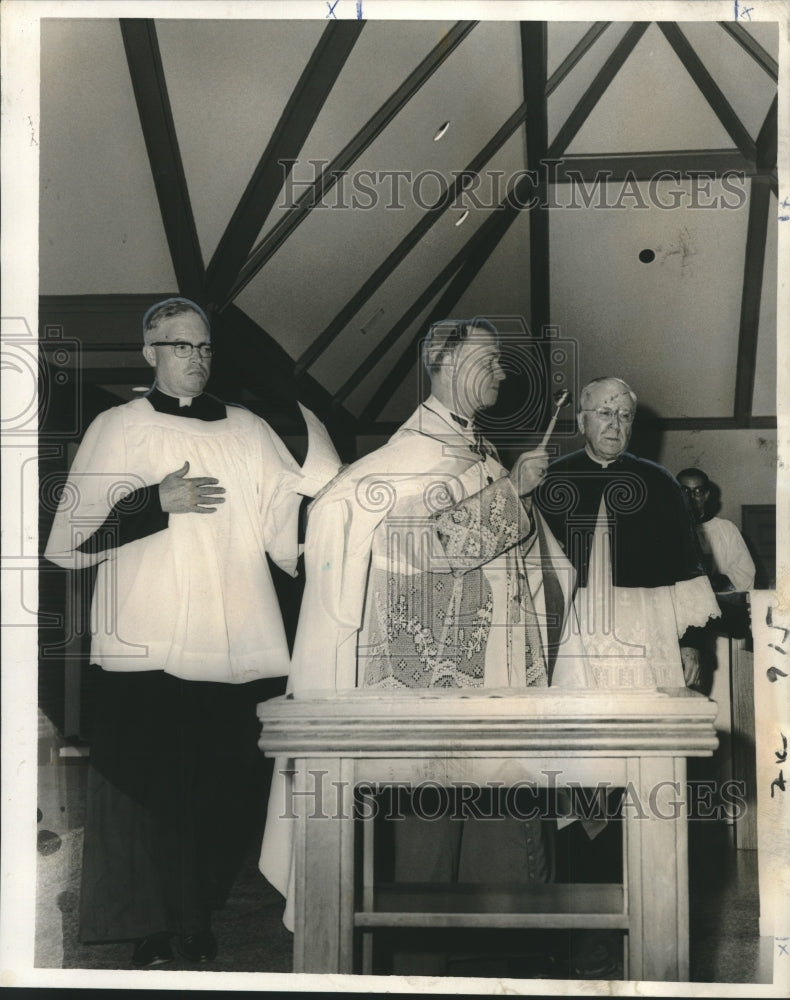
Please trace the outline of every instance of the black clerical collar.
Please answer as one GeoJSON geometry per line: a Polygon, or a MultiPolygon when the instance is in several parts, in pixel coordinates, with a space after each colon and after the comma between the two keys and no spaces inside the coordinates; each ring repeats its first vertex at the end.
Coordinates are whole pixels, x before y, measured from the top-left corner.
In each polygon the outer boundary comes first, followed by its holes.
{"type": "Polygon", "coordinates": [[[157,412],[178,416],[208,421],[214,421],[226,418],[226,405],[213,396],[204,393],[191,399],[190,405],[181,406],[179,398],[168,395],[154,387],[144,396],[157,412]]]}

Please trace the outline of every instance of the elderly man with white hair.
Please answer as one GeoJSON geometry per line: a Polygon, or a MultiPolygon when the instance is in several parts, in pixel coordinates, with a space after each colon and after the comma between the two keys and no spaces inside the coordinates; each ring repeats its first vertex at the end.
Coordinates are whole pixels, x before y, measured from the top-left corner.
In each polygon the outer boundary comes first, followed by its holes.
{"type": "Polygon", "coordinates": [[[578,426],[585,439],[585,448],[555,460],[536,494],[536,502],[576,569],[582,637],[598,687],[682,687],[685,682],[679,640],[690,626],[700,626],[720,613],[703,567],[690,512],[679,484],[663,466],[626,452],[636,411],[636,393],[618,377],[603,377],[586,384],[580,396],[578,426]]]}

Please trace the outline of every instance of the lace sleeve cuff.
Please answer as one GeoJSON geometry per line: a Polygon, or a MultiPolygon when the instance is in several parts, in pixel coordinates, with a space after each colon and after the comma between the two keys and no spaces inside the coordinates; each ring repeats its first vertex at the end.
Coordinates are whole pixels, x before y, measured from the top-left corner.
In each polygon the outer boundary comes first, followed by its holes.
{"type": "Polygon", "coordinates": [[[690,626],[704,626],[710,618],[719,618],[720,610],[707,576],[700,576],[689,580],[677,582],[672,589],[672,593],[677,623],[678,636],[681,637],[690,626]]]}

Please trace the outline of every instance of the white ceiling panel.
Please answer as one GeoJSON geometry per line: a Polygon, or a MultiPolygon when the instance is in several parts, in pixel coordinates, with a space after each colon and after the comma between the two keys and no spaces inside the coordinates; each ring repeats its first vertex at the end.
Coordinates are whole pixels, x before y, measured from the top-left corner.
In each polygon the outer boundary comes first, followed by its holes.
{"type": "MultiPolygon", "coordinates": [[[[338,79],[335,83],[317,120],[306,140],[293,171],[293,181],[312,179],[319,168],[314,167],[310,161],[331,161],[391,96],[455,23],[448,21],[368,21],[354,46],[338,79]]],[[[282,206],[290,203],[292,192],[301,193],[302,187],[288,188],[284,187],[262,229],[262,234],[267,233],[282,215],[282,206]]]]}
{"type": "MultiPolygon", "coordinates": [[[[414,322],[409,327],[397,343],[379,361],[366,378],[351,394],[346,401],[347,408],[354,414],[359,414],[373,397],[392,367],[400,358],[414,336],[419,332],[422,337],[427,331],[427,319],[447,286],[443,286],[414,322]]],[[[428,394],[427,377],[422,366],[416,362],[391,399],[385,406],[378,419],[383,420],[404,420],[428,394]]],[[[419,349],[415,347],[415,360],[419,349]]]]}
{"type": "MultiPolygon", "coordinates": [[[[776,386],[777,382],[777,245],[779,208],[777,199],[772,192],[770,198],[767,234],[758,333],[756,366],[752,413],[761,416],[777,416],[776,386]]],[[[786,366],[790,361],[785,352],[781,362],[786,366]]]]}
{"type": "Polygon", "coordinates": [[[496,323],[496,316],[519,316],[523,318],[528,329],[530,312],[530,276],[529,213],[522,210],[497,246],[482,269],[460,298],[453,315],[463,317],[486,316],[496,323]]]}
{"type": "Polygon", "coordinates": [[[732,140],[656,24],[651,24],[568,147],[568,153],[581,154],[716,148],[733,148],[732,140]]]}
{"type": "Polygon", "coordinates": [[[324,21],[232,20],[198,20],[176,19],[155,22],[176,132],[204,261],[208,263],[264,151],[285,106],[324,29],[324,21]]]}
{"type": "Polygon", "coordinates": [[[54,19],[41,21],[40,228],[40,294],[140,293],[176,284],[129,75],[118,20],[95,19],[54,19]]]}
{"type": "Polygon", "coordinates": [[[740,21],[741,26],[751,35],[774,60],[778,60],[779,54],[778,23],[774,21],[756,22],[740,21]]]}
{"type": "MultiPolygon", "coordinates": [[[[629,22],[619,22],[610,25],[548,98],[547,106],[548,140],[552,141],[576,105],[581,99],[600,70],[628,29],[629,22]]],[[[552,25],[549,33],[550,37],[556,25],[552,25]]]]}
{"type": "MultiPolygon", "coordinates": [[[[381,253],[383,235],[395,245],[417,220],[422,211],[439,196],[439,181],[428,172],[435,171],[449,183],[453,171],[462,170],[522,102],[521,64],[518,32],[511,23],[491,22],[478,25],[355,163],[346,178],[324,197],[325,206],[349,204],[360,186],[377,188],[376,204],[362,212],[340,211],[330,227],[324,224],[329,243],[304,222],[277,255],[288,253],[300,257],[311,252],[316,239],[323,257],[359,241],[371,242],[367,252],[375,260],[381,253]],[[395,183],[407,193],[403,199],[389,195],[395,183]],[[396,181],[383,175],[404,170],[411,174],[396,181]],[[451,123],[440,141],[433,141],[438,129],[446,122],[451,123]]],[[[266,223],[267,230],[284,215],[291,199],[282,195],[266,223]]],[[[313,166],[300,163],[294,181],[314,178],[313,166]]],[[[359,192],[356,203],[366,204],[374,198],[359,192]]],[[[404,63],[403,76],[412,68],[411,62],[404,63]]],[[[317,146],[314,155],[327,158],[317,146]]],[[[329,214],[323,208],[313,215],[329,214]]],[[[293,188],[297,196],[304,188],[293,188]]]]}
{"type": "Polygon", "coordinates": [[[464,200],[461,207],[469,204],[469,214],[462,224],[456,225],[462,216],[462,211],[451,209],[438,221],[358,313],[325,353],[317,359],[310,371],[329,388],[336,389],[347,380],[349,372],[349,358],[355,358],[364,342],[366,354],[380,340],[455,254],[459,252],[489,215],[492,206],[504,196],[506,179],[519,169],[523,160],[524,134],[521,128],[489,164],[490,171],[499,171],[498,176],[486,175],[477,194],[484,207],[478,210],[464,200]],[[494,193],[501,182],[501,194],[494,193]],[[499,181],[499,174],[506,178],[499,181]]]}
{"type": "Polygon", "coordinates": [[[592,26],[593,22],[550,22],[547,26],[547,76],[550,77],[574,47],[592,26]]]}
{"type": "MultiPolygon", "coordinates": [[[[631,384],[642,402],[661,417],[728,417],[732,415],[748,207],[715,210],[684,207],[666,210],[651,205],[648,184],[640,184],[640,194],[649,207],[602,211],[596,208],[555,210],[550,213],[551,316],[563,335],[578,342],[582,383],[595,377],[615,373],[631,384]],[[655,253],[652,262],[643,263],[638,254],[646,249],[655,253]]],[[[657,194],[665,204],[669,203],[673,182],[659,182],[657,194]]],[[[718,182],[711,182],[711,198],[724,195],[718,182]]],[[[557,190],[564,203],[571,201],[567,191],[557,190]]],[[[688,183],[679,186],[688,193],[688,183]]]]}
{"type": "Polygon", "coordinates": [[[679,28],[686,36],[746,129],[756,139],[776,92],[776,84],[771,78],[727,32],[716,23],[683,23],[679,28]]]}
{"type": "MultiPolygon", "coordinates": [[[[504,24],[484,25],[472,33],[361,158],[343,182],[325,200],[326,207],[315,208],[236,300],[252,317],[260,320],[285,346],[284,335],[297,354],[301,353],[384,259],[423,216],[426,209],[438,196],[440,180],[451,183],[454,171],[463,169],[519,104],[520,69],[505,77],[486,56],[508,39],[517,47],[517,33],[504,24]],[[433,142],[436,126],[446,120],[454,122],[440,142],[433,142]],[[398,196],[393,201],[393,170],[408,171],[399,183],[398,196]],[[371,184],[375,180],[375,192],[369,197],[360,194],[359,183],[371,184]],[[467,86],[477,96],[470,113],[467,86]]],[[[477,198],[483,205],[504,195],[507,176],[524,165],[523,129],[518,131],[495,159],[504,176],[486,176],[477,198]]],[[[474,211],[460,228],[465,240],[474,211]]],[[[453,228],[452,208],[442,223],[453,228]]]]}

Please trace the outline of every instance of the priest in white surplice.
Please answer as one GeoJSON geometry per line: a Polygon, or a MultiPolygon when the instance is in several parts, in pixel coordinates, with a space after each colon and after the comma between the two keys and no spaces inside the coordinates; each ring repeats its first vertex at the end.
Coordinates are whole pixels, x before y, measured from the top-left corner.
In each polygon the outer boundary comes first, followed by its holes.
{"type": "MultiPolygon", "coordinates": [[[[503,377],[496,329],[484,319],[435,323],[426,339],[423,358],[431,380],[431,394],[385,445],[345,470],[311,508],[306,543],[306,583],[289,684],[293,694],[320,689],[371,687],[390,690],[438,687],[519,688],[550,685],[587,686],[590,682],[572,612],[573,571],[530,499],[546,470],[546,451],[524,452],[509,474],[475,426],[475,414],[495,403],[503,377]]],[[[277,762],[260,869],[283,894],[289,894],[291,822],[282,820],[288,798],[277,762]]],[[[547,878],[540,842],[539,821],[520,824],[524,858],[512,877],[547,878]]]]}
{"type": "Polygon", "coordinates": [[[156,371],[156,382],[146,396],[102,412],[86,430],[64,489],[44,555],[66,569],[97,567],[91,618],[91,662],[100,666],[91,745],[81,900],[81,936],[84,942],[135,940],[132,965],[152,968],[172,961],[171,936],[188,961],[211,962],[218,948],[210,926],[211,910],[221,904],[228,855],[254,787],[248,779],[257,750],[256,680],[289,673],[288,644],[266,555],[294,576],[299,553],[298,520],[303,498],[315,496],[341,464],[324,427],[308,409],[297,408],[309,440],[306,453],[299,462],[267,423],[241,406],[227,405],[204,391],[212,359],[209,320],[196,303],[177,297],[156,304],[143,317],[144,358],[156,371]]]}

